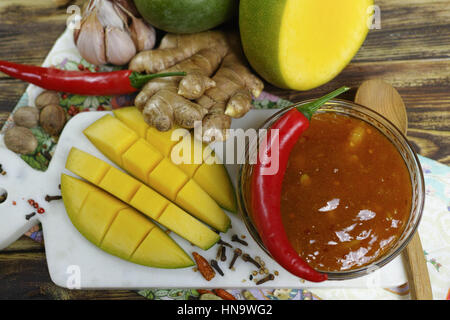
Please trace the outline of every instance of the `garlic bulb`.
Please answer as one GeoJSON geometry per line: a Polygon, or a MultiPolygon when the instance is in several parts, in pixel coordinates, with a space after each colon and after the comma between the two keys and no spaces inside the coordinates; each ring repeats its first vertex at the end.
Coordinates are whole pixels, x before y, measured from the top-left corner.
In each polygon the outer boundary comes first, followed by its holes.
{"type": "Polygon", "coordinates": [[[139,51],[152,49],[155,44],[155,29],[151,26],[147,25],[142,19],[138,18],[123,6],[124,1],[98,0],[90,0],[87,6],[82,19],[80,29],[74,31],[74,41],[82,57],[87,61],[95,65],[100,65],[108,63],[116,65],[126,65],[139,51]]]}

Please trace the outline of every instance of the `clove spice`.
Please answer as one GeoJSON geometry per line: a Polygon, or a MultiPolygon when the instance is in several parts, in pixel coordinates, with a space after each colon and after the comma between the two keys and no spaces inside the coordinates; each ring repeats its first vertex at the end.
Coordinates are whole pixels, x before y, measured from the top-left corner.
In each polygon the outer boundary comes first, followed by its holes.
{"type": "Polygon", "coordinates": [[[210,262],[210,265],[222,276],[224,276],[224,273],[218,264],[219,263],[215,260],[213,258],[210,262]]]}
{"type": "Polygon", "coordinates": [[[222,247],[224,246],[220,245],[218,249],[216,254],[216,258],[217,260],[221,260],[222,251],[222,247]]]}
{"type": "Polygon", "coordinates": [[[248,246],[248,243],[245,241],[241,239],[235,234],[232,237],[232,241],[235,242],[237,242],[243,245],[248,246]]]}
{"type": "Polygon", "coordinates": [[[234,247],[230,244],[226,242],[221,239],[219,239],[218,244],[229,247],[229,248],[233,248],[234,247]]]}
{"type": "Polygon", "coordinates": [[[229,268],[230,269],[232,269],[234,265],[234,264],[239,256],[241,256],[242,252],[242,250],[238,248],[234,250],[234,255],[230,263],[229,268]]]}
{"type": "Polygon", "coordinates": [[[61,200],[62,198],[62,196],[58,195],[54,196],[46,195],[45,199],[48,203],[49,202],[56,200],[61,200]]]}
{"type": "Polygon", "coordinates": [[[264,283],[268,281],[274,280],[274,278],[275,278],[273,274],[268,274],[267,276],[261,279],[256,282],[256,285],[259,285],[264,283]]]}
{"type": "Polygon", "coordinates": [[[256,266],[259,270],[261,267],[261,265],[251,257],[250,256],[249,254],[244,254],[243,253],[242,258],[245,262],[249,262],[256,266]]]}
{"type": "Polygon", "coordinates": [[[221,246],[221,251],[220,260],[222,261],[226,261],[227,257],[226,256],[226,248],[225,246],[221,246]]]}
{"type": "Polygon", "coordinates": [[[26,220],[30,220],[32,217],[36,215],[36,212],[33,212],[25,216],[25,218],[26,220]]]}

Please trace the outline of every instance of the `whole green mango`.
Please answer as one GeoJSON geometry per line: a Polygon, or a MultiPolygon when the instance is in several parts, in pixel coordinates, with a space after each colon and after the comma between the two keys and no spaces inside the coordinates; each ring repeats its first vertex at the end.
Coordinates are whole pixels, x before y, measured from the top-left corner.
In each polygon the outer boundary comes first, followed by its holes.
{"type": "Polygon", "coordinates": [[[159,29],[173,33],[194,33],[204,31],[215,27],[223,23],[235,15],[238,11],[239,0],[134,0],[136,6],[139,12],[147,22],[159,29]]]}

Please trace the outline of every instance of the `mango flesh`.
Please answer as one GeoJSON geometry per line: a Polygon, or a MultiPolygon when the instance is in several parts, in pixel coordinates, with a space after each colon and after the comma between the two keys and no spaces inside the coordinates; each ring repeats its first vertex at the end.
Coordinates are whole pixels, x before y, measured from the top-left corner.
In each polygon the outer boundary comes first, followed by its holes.
{"type": "MultiPolygon", "coordinates": [[[[205,250],[209,248],[219,240],[219,235],[180,208],[177,207],[161,195],[134,178],[101,160],[83,151],[76,148],[72,148],[66,162],[66,168],[75,174],[97,186],[131,206],[138,210],[150,218],[160,223],[168,229],[173,231],[193,244],[205,250]],[[172,217],[175,210],[172,206],[178,208],[177,217],[172,217]]],[[[101,206],[106,205],[103,203],[93,203],[90,207],[100,206],[99,211],[102,211],[101,206]]],[[[107,210],[109,213],[115,210],[107,210]]],[[[89,194],[87,200],[91,198],[89,194]]]]}
{"type": "Polygon", "coordinates": [[[231,212],[236,212],[237,208],[234,190],[227,171],[220,161],[210,161],[215,155],[208,145],[198,141],[191,134],[186,131],[186,134],[190,134],[190,139],[186,138],[172,139],[172,134],[175,130],[181,128],[177,127],[165,132],[161,132],[147,124],[144,119],[141,112],[136,107],[127,107],[114,110],[114,115],[121,121],[131,129],[135,131],[140,137],[145,139],[165,156],[171,158],[172,152],[183,159],[184,155],[183,150],[190,150],[191,154],[186,157],[192,163],[181,163],[175,164],[185,173],[196,182],[223,208],[231,212]],[[203,157],[193,154],[198,149],[203,157]]]}
{"type": "Polygon", "coordinates": [[[84,130],[85,135],[103,154],[135,177],[178,205],[187,210],[194,216],[219,231],[226,232],[230,226],[231,220],[214,200],[201,187],[195,188],[195,194],[192,187],[189,191],[190,199],[185,199],[183,190],[190,180],[189,186],[196,183],[178,167],[160,153],[156,148],[146,141],[140,138],[138,134],[112,115],[105,115],[84,130]],[[192,204],[187,207],[183,206],[188,202],[192,204]]]}
{"type": "Polygon", "coordinates": [[[323,0],[319,1],[305,0],[241,0],[239,11],[239,26],[243,48],[246,56],[251,65],[264,79],[278,87],[299,90],[308,90],[319,86],[333,79],[349,63],[364,41],[368,31],[373,0],[323,0]]]}
{"type": "Polygon", "coordinates": [[[108,253],[129,261],[151,267],[164,268],[184,268],[194,265],[192,260],[181,247],[157,226],[138,212],[116,198],[88,183],[62,173],[61,180],[61,192],[68,216],[78,231],[94,244],[108,253]]]}

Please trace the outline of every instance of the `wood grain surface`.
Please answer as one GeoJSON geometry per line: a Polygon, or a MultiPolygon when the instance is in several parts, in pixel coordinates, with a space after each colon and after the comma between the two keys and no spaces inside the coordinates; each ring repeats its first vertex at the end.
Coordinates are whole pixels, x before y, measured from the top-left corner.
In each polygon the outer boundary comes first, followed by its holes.
{"type": "MultiPolygon", "coordinates": [[[[381,29],[371,30],[362,48],[342,73],[329,83],[311,91],[299,92],[279,89],[267,84],[266,91],[294,102],[318,96],[342,85],[348,85],[356,88],[365,80],[373,78],[381,78],[395,87],[402,97],[407,108],[408,124],[408,137],[418,153],[448,165],[450,161],[450,13],[448,0],[375,0],[381,11],[381,29]]],[[[55,41],[65,28],[66,21],[69,15],[66,11],[69,4],[83,4],[83,0],[1,0],[0,5],[0,59],[23,63],[41,65],[55,41]]],[[[0,299],[138,299],[142,297],[131,291],[70,291],[59,288],[52,284],[46,265],[44,247],[23,236],[22,238],[9,248],[0,252],[0,299]]],[[[0,74],[0,128],[25,90],[26,84],[0,74]]],[[[353,101],[356,89],[347,92],[343,98],[353,101]]]]}

